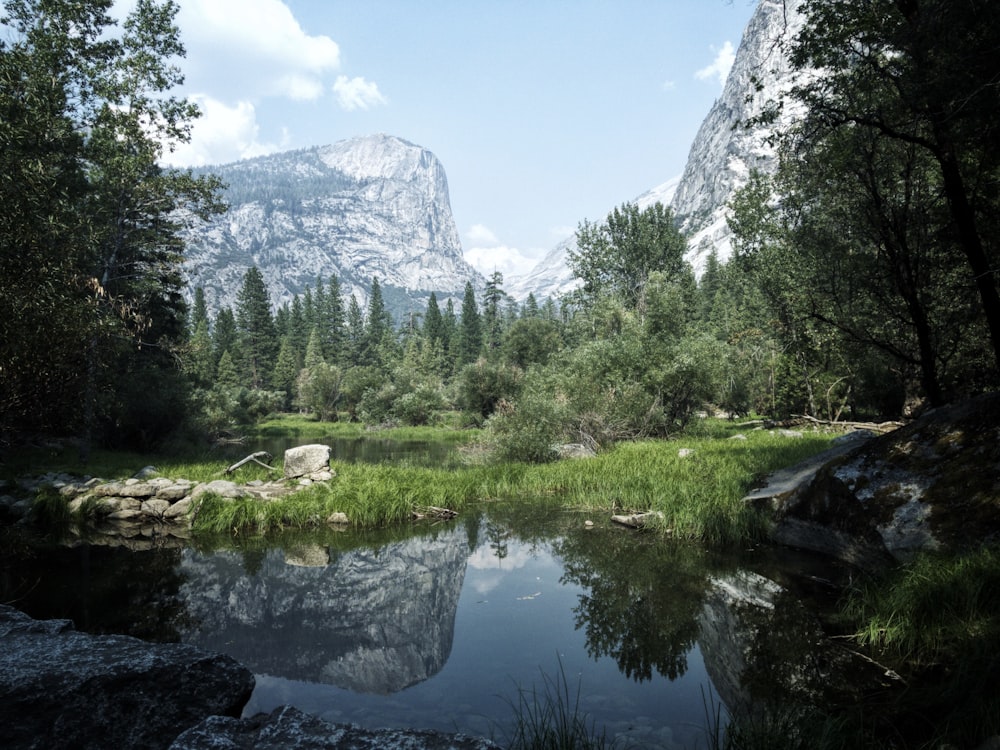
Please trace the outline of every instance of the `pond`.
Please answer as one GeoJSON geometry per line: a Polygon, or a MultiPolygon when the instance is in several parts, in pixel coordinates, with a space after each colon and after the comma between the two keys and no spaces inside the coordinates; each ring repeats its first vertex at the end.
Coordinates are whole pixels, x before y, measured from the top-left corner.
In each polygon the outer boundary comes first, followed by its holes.
{"type": "Polygon", "coordinates": [[[6,599],[36,618],[69,617],[86,631],[128,633],[152,640],[186,642],[229,654],[256,672],[257,686],[245,713],[249,715],[288,703],[327,720],[365,726],[429,728],[491,736],[503,745],[521,697],[568,689],[571,703],[611,739],[632,748],[708,747],[708,730],[725,722],[727,708],[823,684],[822,674],[806,674],[815,631],[798,604],[799,587],[831,573],[826,562],[767,549],[723,555],[609,525],[606,520],[525,504],[516,506],[490,505],[449,523],[367,533],[325,531],[233,546],[232,541],[132,552],[119,547],[83,546],[47,548],[8,572],[6,599]]]}
{"type": "Polygon", "coordinates": [[[342,462],[407,464],[417,466],[441,466],[458,459],[458,451],[453,443],[437,440],[400,440],[367,435],[360,437],[333,437],[327,436],[308,439],[272,436],[264,436],[245,443],[224,446],[222,454],[234,461],[250,453],[263,450],[279,460],[286,449],[309,443],[316,443],[330,446],[332,460],[342,462]]]}

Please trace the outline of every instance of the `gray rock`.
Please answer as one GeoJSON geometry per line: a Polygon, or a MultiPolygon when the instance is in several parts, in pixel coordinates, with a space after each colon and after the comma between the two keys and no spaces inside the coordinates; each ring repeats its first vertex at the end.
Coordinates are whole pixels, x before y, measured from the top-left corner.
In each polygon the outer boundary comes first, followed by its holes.
{"type": "Polygon", "coordinates": [[[596,456],[595,451],[589,447],[582,444],[562,444],[555,447],[556,451],[560,459],[571,459],[590,458],[596,456]]]}
{"type": "Polygon", "coordinates": [[[247,490],[233,482],[225,480],[215,480],[210,482],[197,485],[191,492],[191,496],[192,500],[196,500],[205,494],[214,494],[224,498],[234,499],[247,496],[249,494],[247,490]]]}
{"type": "Polygon", "coordinates": [[[309,715],[293,707],[285,706],[277,708],[269,714],[262,714],[246,719],[211,717],[177,737],[169,750],[286,750],[499,750],[499,746],[483,738],[425,730],[407,730],[393,729],[367,730],[353,725],[331,724],[309,715]]]}
{"type": "Polygon", "coordinates": [[[752,492],[746,500],[769,505],[773,513],[772,538],[782,544],[821,552],[867,568],[878,567],[888,561],[908,559],[922,550],[960,551],[1000,538],[1000,443],[995,439],[1000,421],[1000,394],[988,394],[936,410],[924,417],[873,440],[844,442],[800,471],[786,470],[782,482],[776,474],[767,488],[752,492]]]}
{"type": "Polygon", "coordinates": [[[255,684],[252,673],[233,659],[184,644],[151,644],[126,636],[94,636],[74,631],[69,620],[37,621],[11,607],[0,605],[0,716],[5,748],[167,748],[177,735],[213,715],[239,716],[255,684]]]}
{"type": "Polygon", "coordinates": [[[331,454],[331,446],[316,444],[287,449],[284,454],[284,476],[289,479],[303,477],[320,472],[329,471],[329,465],[331,454]]]}

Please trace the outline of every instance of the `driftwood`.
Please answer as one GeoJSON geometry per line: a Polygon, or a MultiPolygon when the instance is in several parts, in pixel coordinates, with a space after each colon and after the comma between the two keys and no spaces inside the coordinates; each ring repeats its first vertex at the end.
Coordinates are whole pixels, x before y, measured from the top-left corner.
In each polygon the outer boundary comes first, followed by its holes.
{"type": "Polygon", "coordinates": [[[638,529],[644,528],[651,520],[662,520],[664,515],[660,512],[648,512],[646,513],[637,513],[625,515],[615,515],[611,516],[611,521],[618,524],[638,529]]]}
{"type": "Polygon", "coordinates": [[[415,521],[427,518],[434,518],[444,520],[449,520],[456,517],[459,514],[455,511],[450,509],[433,506],[426,506],[422,508],[415,508],[412,512],[412,517],[415,521]]]}
{"type": "Polygon", "coordinates": [[[249,455],[241,460],[230,466],[224,472],[225,475],[229,475],[242,466],[249,463],[255,463],[271,471],[279,471],[276,468],[271,466],[263,461],[272,461],[272,455],[264,451],[259,451],[249,455]]]}
{"type": "Polygon", "coordinates": [[[805,423],[855,430],[868,430],[882,434],[904,426],[904,422],[894,421],[888,421],[880,423],[868,422],[838,421],[823,420],[807,415],[794,415],[794,418],[805,423]]]}
{"type": "Polygon", "coordinates": [[[738,428],[763,428],[767,429],[800,427],[807,424],[836,428],[846,430],[868,430],[882,434],[896,429],[903,426],[904,422],[890,421],[880,423],[831,420],[824,420],[806,415],[792,415],[790,419],[778,420],[757,419],[737,424],[738,428]]]}

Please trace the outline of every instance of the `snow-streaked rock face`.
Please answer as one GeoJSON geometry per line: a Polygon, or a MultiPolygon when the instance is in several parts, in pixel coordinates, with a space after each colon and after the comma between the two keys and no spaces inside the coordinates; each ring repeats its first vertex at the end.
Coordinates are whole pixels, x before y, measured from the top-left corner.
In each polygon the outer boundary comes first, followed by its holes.
{"type": "Polygon", "coordinates": [[[686,165],[671,206],[690,242],[689,260],[698,271],[703,267],[705,259],[714,248],[720,260],[727,260],[731,253],[730,235],[726,221],[727,204],[735,192],[746,184],[752,169],[772,174],[776,167],[776,153],[767,138],[776,130],[781,130],[800,113],[794,108],[787,108],[774,126],[746,128],[741,124],[761,114],[765,104],[775,100],[795,82],[788,58],[788,45],[804,24],[800,0],[761,0],[745,31],[722,93],[703,123],[692,145],[686,165]]]}
{"type": "Polygon", "coordinates": [[[478,286],[481,281],[476,271],[465,262],[451,209],[446,176],[442,165],[430,151],[390,135],[365,136],[330,145],[256,158],[208,169],[228,183],[227,197],[231,208],[219,218],[189,234],[185,270],[192,290],[201,285],[210,311],[234,304],[247,268],[256,264],[266,280],[272,304],[280,305],[322,277],[338,276],[345,296],[352,293],[364,304],[372,278],[378,278],[384,290],[394,287],[404,291],[420,307],[431,291],[459,295],[468,279],[478,286]]]}
{"type": "MultiPolygon", "coordinates": [[[[793,77],[788,60],[788,45],[805,23],[800,0],[761,0],[745,31],[722,93],[703,122],[691,147],[683,174],[649,191],[633,201],[643,208],[657,201],[668,204],[681,223],[682,231],[688,236],[690,248],[687,258],[699,274],[712,249],[723,262],[731,255],[730,233],[727,224],[727,204],[737,190],[745,184],[753,168],[771,174],[776,166],[776,155],[767,138],[777,128],[781,128],[798,115],[796,109],[787,107],[776,126],[748,128],[739,125],[762,113],[764,106],[793,84],[793,77]]],[[[567,253],[575,247],[575,235],[558,244],[526,277],[513,280],[508,289],[514,298],[523,299],[533,292],[538,299],[557,297],[579,285],[566,263],[567,253]]]]}

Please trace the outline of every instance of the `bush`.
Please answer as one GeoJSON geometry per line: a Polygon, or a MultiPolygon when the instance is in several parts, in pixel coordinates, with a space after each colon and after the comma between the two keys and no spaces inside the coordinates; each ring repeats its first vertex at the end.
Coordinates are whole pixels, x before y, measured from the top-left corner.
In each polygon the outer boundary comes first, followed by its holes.
{"type": "Polygon", "coordinates": [[[459,375],[459,406],[465,411],[484,419],[490,416],[501,401],[513,401],[518,397],[524,377],[524,372],[519,368],[511,365],[490,363],[483,357],[477,361],[465,366],[459,375]]]}
{"type": "Polygon", "coordinates": [[[547,389],[539,388],[526,390],[517,402],[501,401],[496,410],[487,421],[485,439],[498,461],[510,461],[540,463],[554,460],[557,456],[556,445],[564,440],[567,430],[567,418],[566,401],[547,389]]]}

